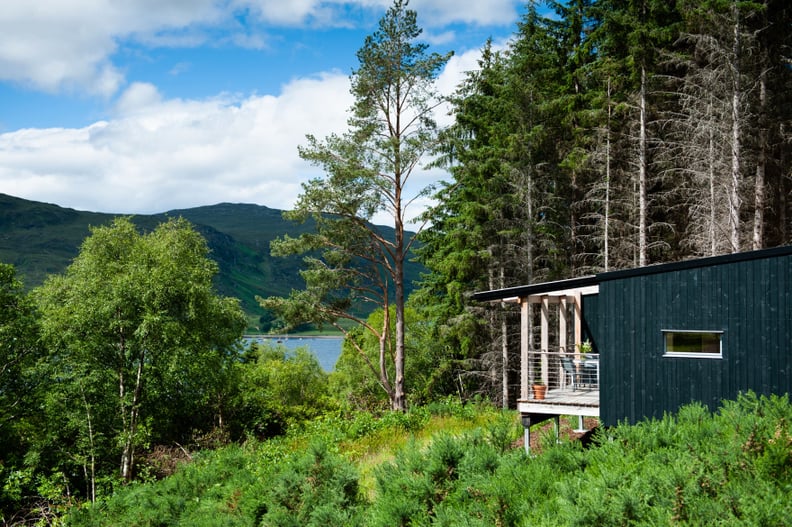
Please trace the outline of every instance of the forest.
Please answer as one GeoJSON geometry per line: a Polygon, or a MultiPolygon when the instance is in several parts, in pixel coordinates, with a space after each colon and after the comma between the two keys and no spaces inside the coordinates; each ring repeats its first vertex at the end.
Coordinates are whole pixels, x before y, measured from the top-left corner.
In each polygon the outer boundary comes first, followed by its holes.
{"type": "Polygon", "coordinates": [[[515,446],[514,383],[515,327],[511,312],[471,303],[469,293],[603,271],[788,244],[792,241],[792,173],[788,156],[792,113],[792,8],[783,0],[575,0],[530,4],[506,47],[486,43],[479,63],[449,99],[439,96],[433,83],[451,55],[431,54],[408,2],[396,0],[357,54],[361,67],[354,71],[348,133],[309,140],[299,155],[325,169],[326,177],[308,182],[288,220],[313,223],[313,230],[272,242],[275,256],[304,255],[303,288],[285,297],[258,298],[282,331],[306,323],[339,329],[346,337],[335,371],[326,374],[309,352],[240,344],[246,321],[237,299],[218,295],[212,283],[217,271],[204,238],[184,219],[170,219],[144,233],[127,217],[93,229],[68,269],[27,292],[12,265],[0,264],[0,517],[3,525],[521,525],[698,524],[714,517],[755,525],[782,525],[788,517],[792,459],[792,416],[787,396],[767,399],[748,394],[715,410],[692,405],[660,421],[632,423],[596,435],[591,450],[572,443],[548,445],[533,459],[515,446]],[[427,164],[448,170],[446,183],[416,190],[407,182],[427,164]],[[426,271],[407,298],[404,267],[414,253],[426,271]],[[436,203],[410,226],[409,205],[430,195],[436,203]],[[367,221],[384,210],[395,220],[387,235],[367,221]],[[455,124],[440,130],[434,117],[439,108],[449,108],[455,124]],[[396,449],[398,433],[411,438],[396,449]],[[375,468],[360,462],[381,456],[375,468]],[[436,426],[433,440],[420,435],[436,426]]]}

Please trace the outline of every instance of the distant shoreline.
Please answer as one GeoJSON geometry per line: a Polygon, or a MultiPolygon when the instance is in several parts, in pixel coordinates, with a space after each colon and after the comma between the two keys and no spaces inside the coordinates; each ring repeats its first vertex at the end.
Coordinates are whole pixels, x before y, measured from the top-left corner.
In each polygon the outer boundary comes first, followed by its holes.
{"type": "Polygon", "coordinates": [[[243,339],[277,339],[282,340],[317,339],[344,339],[343,335],[290,335],[288,334],[284,335],[262,334],[264,335],[254,334],[247,334],[242,336],[243,339]]]}

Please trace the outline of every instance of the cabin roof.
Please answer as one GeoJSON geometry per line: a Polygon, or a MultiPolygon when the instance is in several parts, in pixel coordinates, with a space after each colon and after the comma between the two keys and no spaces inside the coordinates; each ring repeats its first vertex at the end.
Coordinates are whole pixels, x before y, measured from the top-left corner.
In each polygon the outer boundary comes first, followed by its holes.
{"type": "Polygon", "coordinates": [[[678,271],[781,256],[792,255],[792,245],[781,247],[688,260],[677,262],[650,265],[643,267],[612,271],[597,274],[567,279],[512,287],[488,291],[477,292],[471,295],[472,300],[483,302],[502,300],[513,298],[524,298],[534,295],[550,294],[556,292],[568,290],[582,290],[590,288],[606,281],[678,271]]]}
{"type": "Polygon", "coordinates": [[[510,298],[524,298],[528,296],[546,294],[566,290],[582,289],[599,284],[598,275],[587,275],[587,276],[555,281],[538,283],[495,290],[474,293],[471,297],[475,300],[484,302],[509,299],[510,298]]]}

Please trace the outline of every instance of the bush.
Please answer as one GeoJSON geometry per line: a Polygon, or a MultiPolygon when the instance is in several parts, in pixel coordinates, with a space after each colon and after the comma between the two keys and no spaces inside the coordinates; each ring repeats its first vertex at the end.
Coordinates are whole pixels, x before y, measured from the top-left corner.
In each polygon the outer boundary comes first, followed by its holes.
{"type": "Polygon", "coordinates": [[[328,450],[327,445],[317,441],[311,445],[306,453],[296,457],[284,464],[283,468],[273,475],[271,483],[266,490],[264,500],[259,509],[257,524],[263,527],[325,527],[338,525],[351,526],[356,525],[357,509],[360,504],[357,475],[352,466],[328,450]]]}
{"type": "Polygon", "coordinates": [[[725,402],[719,412],[711,415],[702,405],[694,404],[682,408],[676,417],[668,415],[660,420],[651,420],[632,426],[624,425],[599,436],[598,447],[588,452],[586,469],[580,478],[567,478],[562,487],[566,525],[682,524],[695,525],[710,524],[716,517],[721,524],[762,525],[784,525],[792,513],[792,481],[790,477],[790,429],[792,410],[786,397],[759,398],[753,394],[746,394],[731,402],[725,402]]]}
{"type": "MultiPolygon", "coordinates": [[[[667,525],[787,525],[792,513],[792,408],[787,397],[759,397],[749,394],[727,403],[715,414],[696,404],[682,408],[677,415],[598,432],[592,447],[585,450],[576,442],[549,445],[535,458],[509,446],[517,431],[514,413],[486,413],[490,422],[467,433],[440,432],[429,442],[422,441],[426,428],[374,470],[375,479],[366,498],[362,494],[357,465],[344,456],[350,454],[345,445],[349,438],[395,437],[428,418],[428,410],[377,418],[365,413],[349,424],[337,417],[313,424],[307,437],[285,437],[204,454],[160,482],[123,488],[110,500],[75,512],[69,519],[72,525],[120,525],[369,526],[667,525]]],[[[391,441],[379,455],[394,449],[391,441]]]]}

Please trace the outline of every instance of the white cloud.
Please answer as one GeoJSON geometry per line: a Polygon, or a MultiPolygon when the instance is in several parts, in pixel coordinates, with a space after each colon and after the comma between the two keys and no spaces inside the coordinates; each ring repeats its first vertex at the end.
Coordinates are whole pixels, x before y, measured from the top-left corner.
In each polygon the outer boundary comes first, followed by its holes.
{"type": "MultiPolygon", "coordinates": [[[[267,44],[266,28],[245,27],[234,19],[241,12],[249,12],[260,22],[271,25],[296,26],[305,24],[336,26],[352,24],[348,13],[382,12],[392,3],[387,0],[150,0],[4,0],[0,15],[0,80],[17,82],[50,92],[66,90],[108,97],[116,93],[124,84],[124,76],[112,60],[120,42],[131,39],[153,46],[198,46],[210,39],[208,29],[222,27],[230,33],[225,41],[236,46],[261,49],[267,44]]],[[[446,24],[465,23],[481,26],[514,23],[518,0],[482,0],[467,3],[461,9],[458,0],[414,0],[409,6],[419,12],[419,22],[439,39],[446,40],[455,35],[443,29],[446,24]]]]}
{"type": "Polygon", "coordinates": [[[112,63],[110,58],[116,50],[118,39],[137,34],[151,34],[170,29],[183,28],[192,24],[217,22],[221,14],[214,5],[214,0],[137,0],[133,1],[97,0],[4,0],[0,15],[0,80],[15,81],[45,91],[54,92],[68,89],[94,95],[109,96],[116,92],[122,84],[123,75],[112,63]]]}
{"type": "Polygon", "coordinates": [[[480,0],[462,3],[458,0],[413,0],[408,7],[417,11],[419,18],[419,23],[434,27],[455,23],[466,23],[480,26],[499,25],[508,25],[515,22],[517,15],[517,6],[523,3],[522,1],[508,0],[480,0]]]}
{"type": "Polygon", "coordinates": [[[252,10],[254,15],[266,22],[271,23],[285,25],[298,25],[304,22],[308,17],[321,18],[326,18],[327,7],[323,7],[323,3],[318,0],[291,0],[286,2],[281,0],[236,0],[235,5],[238,8],[248,8],[252,10]]]}
{"type": "MultiPolygon", "coordinates": [[[[113,117],[79,129],[25,129],[0,135],[0,191],[17,196],[84,210],[119,213],[150,213],[222,202],[256,203],[282,209],[291,208],[301,190],[300,183],[321,175],[320,169],[300,160],[297,146],[305,143],[305,133],[321,138],[347,130],[347,110],[352,104],[348,75],[333,71],[309,78],[294,79],[283,87],[279,96],[257,95],[242,98],[225,95],[203,100],[166,99],[151,83],[133,83],[120,95],[113,117]]],[[[476,67],[475,51],[453,58],[438,81],[443,92],[452,91],[468,67],[476,67]]],[[[445,175],[436,170],[429,173],[415,173],[414,183],[421,188],[445,175]]],[[[426,204],[425,200],[415,205],[410,213],[417,215],[426,204]]]]}
{"type": "Polygon", "coordinates": [[[278,96],[253,96],[240,100],[223,97],[199,101],[162,98],[154,86],[134,83],[122,94],[115,118],[80,129],[27,129],[0,135],[0,188],[5,193],[85,210],[125,213],[149,213],[226,201],[258,203],[277,208],[290,208],[300,191],[300,182],[319,173],[298,157],[297,146],[304,143],[306,130],[320,137],[345,130],[346,110],[351,103],[347,76],[333,73],[289,82],[278,96]]]}
{"type": "MultiPolygon", "coordinates": [[[[149,42],[195,38],[200,42],[200,32],[184,28],[227,22],[228,10],[256,4],[260,16],[283,23],[338,14],[339,0],[290,2],[259,0],[137,0],[123,3],[116,0],[5,0],[0,13],[0,80],[11,79],[51,91],[69,88],[111,97],[116,103],[106,119],[82,128],[24,129],[0,135],[0,192],[85,210],[124,213],[150,213],[227,201],[255,203],[283,209],[292,207],[303,182],[322,173],[299,158],[297,150],[308,132],[320,138],[346,130],[347,111],[351,104],[347,73],[334,72],[290,80],[277,95],[222,94],[201,100],[166,97],[155,85],[147,82],[127,82],[110,61],[119,36],[130,35],[149,42]]],[[[419,10],[419,23],[424,24],[423,9],[440,21],[480,16],[481,23],[508,17],[515,4],[512,0],[486,0],[463,9],[445,0],[413,0],[409,6],[419,10]]],[[[451,94],[467,70],[477,67],[478,49],[453,57],[438,81],[441,92],[451,94]]],[[[385,0],[357,1],[356,10],[376,6],[383,11],[391,2],[385,0]]],[[[438,171],[416,175],[416,184],[421,186],[444,176],[438,171]]],[[[451,123],[444,111],[437,118],[442,125],[451,123]]],[[[181,63],[170,72],[175,75],[190,63],[181,63]]]]}

